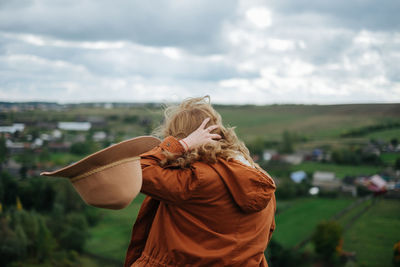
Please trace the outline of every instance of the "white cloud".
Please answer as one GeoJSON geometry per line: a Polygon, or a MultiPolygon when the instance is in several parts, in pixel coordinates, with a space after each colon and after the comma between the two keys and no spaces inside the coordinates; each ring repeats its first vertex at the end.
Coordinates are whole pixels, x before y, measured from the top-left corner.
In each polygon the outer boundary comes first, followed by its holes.
{"type": "Polygon", "coordinates": [[[166,56],[172,59],[177,60],[181,58],[182,56],[180,51],[176,48],[171,47],[167,47],[162,49],[162,53],[166,56]]]}
{"type": "MultiPolygon", "coordinates": [[[[193,5],[176,1],[162,1],[159,11],[142,4],[132,4],[128,1],[119,1],[126,9],[116,8],[107,3],[86,1],[65,7],[54,1],[46,1],[20,8],[16,4],[3,6],[0,18],[0,100],[43,100],[69,102],[90,101],[175,101],[194,95],[210,94],[214,103],[340,103],[363,102],[400,102],[400,31],[392,27],[386,31],[381,21],[376,21],[377,27],[358,27],[344,14],[331,11],[344,6],[342,2],[330,2],[328,9],[321,3],[308,4],[300,0],[302,4],[279,1],[240,0],[238,4],[234,1],[223,1],[212,5],[199,1],[193,5]],[[110,17],[102,16],[101,10],[111,11],[110,17]],[[80,9],[85,16],[83,21],[75,11],[80,9]],[[98,6],[98,13],[91,12],[88,8],[98,6]]],[[[368,25],[381,17],[370,12],[368,25]]]]}
{"type": "Polygon", "coordinates": [[[8,33],[4,32],[0,32],[1,35],[7,38],[12,39],[18,40],[37,46],[44,46],[65,47],[89,49],[98,49],[102,50],[113,49],[117,49],[125,47],[128,43],[121,41],[115,41],[111,42],[103,41],[97,41],[93,42],[85,41],[68,41],[32,34],[8,33]]]}
{"type": "Polygon", "coordinates": [[[245,14],[247,19],[258,28],[263,29],[271,26],[272,22],[272,18],[271,17],[272,15],[270,10],[264,7],[253,7],[249,9],[248,9],[245,14]]]}
{"type": "MultiPolygon", "coordinates": [[[[273,38],[266,40],[267,45],[271,50],[282,51],[286,51],[291,50],[295,48],[295,42],[291,40],[288,40],[273,38]]],[[[301,44],[303,44],[302,42],[301,44]]]]}
{"type": "Polygon", "coordinates": [[[286,72],[288,75],[289,76],[304,76],[310,74],[314,71],[315,67],[311,64],[307,62],[304,62],[300,60],[293,60],[289,58],[283,58],[283,61],[286,66],[286,72]]]}

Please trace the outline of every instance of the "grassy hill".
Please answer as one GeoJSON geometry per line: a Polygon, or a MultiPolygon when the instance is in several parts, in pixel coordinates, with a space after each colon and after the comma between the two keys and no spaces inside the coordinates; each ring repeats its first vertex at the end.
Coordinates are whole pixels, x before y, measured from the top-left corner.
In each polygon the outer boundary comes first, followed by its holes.
{"type": "Polygon", "coordinates": [[[333,199],[311,198],[300,198],[294,200],[284,201],[280,201],[281,203],[277,204],[279,208],[282,203],[285,207],[282,212],[281,212],[276,215],[276,229],[273,234],[273,238],[285,247],[294,247],[301,241],[311,235],[315,227],[319,221],[329,219],[334,215],[352,203],[355,199],[349,198],[333,199]]]}
{"type": "Polygon", "coordinates": [[[400,241],[400,200],[384,199],[379,199],[375,205],[365,213],[345,232],[344,239],[344,249],[348,251],[355,251],[358,259],[360,266],[392,266],[391,261],[393,253],[393,247],[396,242],[400,241]]]}
{"type": "MultiPolygon", "coordinates": [[[[239,107],[227,106],[217,106],[216,108],[220,113],[225,123],[234,126],[238,126],[237,132],[243,139],[247,140],[261,136],[268,139],[276,140],[280,139],[281,133],[285,130],[293,131],[305,136],[313,140],[335,139],[348,130],[378,124],[390,121],[400,122],[400,104],[350,104],[346,105],[282,105],[260,106],[243,106],[239,107]]],[[[400,132],[400,128],[389,132],[385,132],[385,137],[398,136],[400,132]]]]}
{"type": "MultiPolygon", "coordinates": [[[[246,141],[250,141],[256,138],[262,138],[266,140],[280,140],[282,132],[286,130],[295,132],[313,142],[328,142],[337,143],[341,134],[354,129],[390,122],[400,123],[400,104],[355,104],[333,105],[294,105],[270,105],[260,106],[246,105],[242,106],[226,105],[214,105],[215,109],[221,114],[225,125],[236,126],[239,137],[246,141]]],[[[149,105],[126,107],[118,107],[111,109],[106,109],[98,107],[88,107],[84,105],[75,105],[60,111],[50,112],[46,110],[37,110],[14,113],[0,113],[0,118],[5,123],[17,122],[52,121],[65,121],[84,120],[92,116],[105,118],[107,122],[107,130],[114,133],[123,132],[130,136],[134,136],[143,134],[159,125],[162,121],[163,111],[159,105],[149,105]],[[147,128],[137,123],[145,118],[150,119],[151,123],[147,128]]],[[[351,141],[362,141],[369,138],[380,138],[389,139],[400,135],[400,127],[395,129],[388,129],[371,133],[357,138],[344,138],[351,141]]]]}

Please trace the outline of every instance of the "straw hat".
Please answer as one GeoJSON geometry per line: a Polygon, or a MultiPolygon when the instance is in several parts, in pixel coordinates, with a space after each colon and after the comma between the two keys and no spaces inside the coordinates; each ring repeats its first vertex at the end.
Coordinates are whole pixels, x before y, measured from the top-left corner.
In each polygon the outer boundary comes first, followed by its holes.
{"type": "Polygon", "coordinates": [[[145,153],[161,143],[158,138],[150,136],[141,136],[118,143],[90,155],[73,164],[52,172],[43,172],[39,175],[62,177],[68,178],[76,190],[87,204],[97,207],[112,209],[121,209],[130,204],[140,191],[142,184],[142,172],[140,162],[140,154],[145,153]]]}

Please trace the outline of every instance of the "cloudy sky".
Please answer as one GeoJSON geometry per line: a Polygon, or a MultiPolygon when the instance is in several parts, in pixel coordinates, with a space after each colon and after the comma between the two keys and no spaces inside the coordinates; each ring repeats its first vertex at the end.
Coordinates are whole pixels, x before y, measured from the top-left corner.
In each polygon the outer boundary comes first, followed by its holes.
{"type": "Polygon", "coordinates": [[[110,0],[0,0],[0,101],[22,101],[43,100],[63,103],[105,101],[138,102],[161,102],[178,101],[187,97],[209,95],[213,103],[258,104],[287,103],[324,104],[347,103],[373,103],[400,102],[400,0],[373,1],[369,0],[321,0],[270,0],[266,1],[248,0],[160,0],[156,1],[110,0]]]}

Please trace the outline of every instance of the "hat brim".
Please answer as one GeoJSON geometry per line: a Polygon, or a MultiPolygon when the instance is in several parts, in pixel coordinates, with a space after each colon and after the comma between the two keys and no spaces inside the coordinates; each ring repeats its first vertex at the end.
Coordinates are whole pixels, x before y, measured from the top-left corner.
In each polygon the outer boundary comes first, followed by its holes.
{"type": "Polygon", "coordinates": [[[81,197],[87,204],[97,207],[113,209],[121,209],[130,204],[140,191],[142,183],[142,173],[140,163],[140,154],[145,153],[161,143],[161,140],[152,136],[141,136],[118,143],[90,155],[70,165],[51,172],[43,172],[39,175],[47,176],[51,176],[68,178],[81,197]]]}

